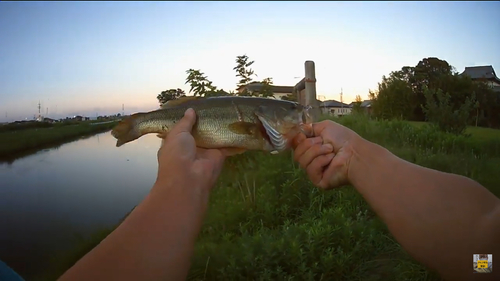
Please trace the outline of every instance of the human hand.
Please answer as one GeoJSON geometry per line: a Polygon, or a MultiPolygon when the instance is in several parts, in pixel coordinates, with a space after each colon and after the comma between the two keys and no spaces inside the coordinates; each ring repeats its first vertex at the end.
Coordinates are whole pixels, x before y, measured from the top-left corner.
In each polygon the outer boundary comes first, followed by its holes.
{"type": "Polygon", "coordinates": [[[175,125],[162,142],[162,145],[158,152],[158,161],[159,165],[158,170],[157,183],[166,183],[189,188],[201,188],[202,191],[210,191],[221,172],[226,154],[224,150],[214,149],[205,149],[196,147],[195,141],[191,133],[192,128],[196,121],[196,115],[193,109],[188,109],[185,113],[184,117],[175,125]]]}
{"type": "Polygon", "coordinates": [[[339,124],[329,120],[327,120],[313,124],[313,137],[308,138],[302,133],[297,136],[293,141],[294,153],[294,158],[306,172],[311,181],[317,186],[323,189],[332,189],[349,183],[349,168],[355,145],[354,144],[362,138],[351,130],[339,124]]]}

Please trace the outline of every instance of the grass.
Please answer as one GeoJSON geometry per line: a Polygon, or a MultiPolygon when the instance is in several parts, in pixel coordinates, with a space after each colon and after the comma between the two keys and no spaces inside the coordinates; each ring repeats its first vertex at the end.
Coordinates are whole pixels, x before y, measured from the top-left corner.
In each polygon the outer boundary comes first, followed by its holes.
{"type": "MultiPolygon", "coordinates": [[[[302,170],[293,162],[291,153],[272,155],[256,152],[247,153],[229,159],[210,200],[210,208],[197,244],[188,280],[418,280],[441,280],[439,276],[413,260],[394,239],[385,226],[357,192],[350,186],[325,192],[313,187],[302,170]]],[[[337,121],[354,130],[364,137],[384,146],[400,157],[423,166],[467,176],[477,180],[496,195],[500,196],[500,176],[496,168],[500,165],[500,138],[495,137],[500,131],[491,132],[486,129],[473,128],[471,137],[458,137],[433,131],[427,126],[415,126],[405,121],[375,121],[359,116],[347,116],[337,121]]],[[[100,231],[93,239],[83,241],[71,252],[54,260],[55,267],[48,270],[46,276],[39,280],[54,280],[88,251],[97,245],[112,229],[100,231]]]]}
{"type": "Polygon", "coordinates": [[[71,141],[83,136],[91,135],[111,129],[117,122],[93,125],[89,122],[83,122],[68,125],[64,124],[50,125],[50,124],[45,127],[10,130],[5,130],[0,133],[0,160],[9,160],[35,152],[37,150],[53,146],[56,146],[66,142],[71,141]]]}

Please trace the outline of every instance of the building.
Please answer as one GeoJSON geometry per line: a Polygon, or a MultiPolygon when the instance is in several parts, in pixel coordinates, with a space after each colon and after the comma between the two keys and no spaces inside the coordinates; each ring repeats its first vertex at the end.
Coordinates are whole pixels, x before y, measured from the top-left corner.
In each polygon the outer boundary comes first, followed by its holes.
{"type": "Polygon", "coordinates": [[[485,82],[485,83],[493,88],[493,91],[500,93],[500,80],[496,75],[495,71],[491,65],[487,66],[483,66],[465,67],[465,70],[459,75],[468,75],[474,81],[478,81],[485,82]]]}
{"type": "MultiPolygon", "coordinates": [[[[365,100],[361,102],[360,107],[363,111],[364,112],[368,114],[371,114],[372,110],[372,100],[365,100]]],[[[353,102],[349,104],[349,107],[352,108],[354,107],[355,102],[353,102]]]]}
{"type": "Polygon", "coordinates": [[[327,115],[338,116],[342,116],[347,115],[351,113],[352,109],[349,105],[335,100],[328,100],[320,103],[320,105],[321,113],[327,115]]]}
{"type": "Polygon", "coordinates": [[[54,123],[58,121],[51,118],[45,117],[43,118],[43,122],[54,123]]]}
{"type": "MultiPolygon", "coordinates": [[[[277,99],[281,99],[283,96],[292,95],[294,87],[292,86],[284,86],[270,85],[271,89],[273,93],[273,97],[277,99]]],[[[238,94],[244,92],[246,88],[247,92],[259,92],[262,90],[263,84],[259,82],[252,82],[248,84],[238,87],[236,91],[238,94]]]]}

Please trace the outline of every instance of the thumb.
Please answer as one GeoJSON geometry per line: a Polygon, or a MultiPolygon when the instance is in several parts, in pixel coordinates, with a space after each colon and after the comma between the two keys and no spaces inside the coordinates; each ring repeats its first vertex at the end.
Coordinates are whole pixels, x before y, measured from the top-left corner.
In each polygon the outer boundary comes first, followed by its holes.
{"type": "Polygon", "coordinates": [[[186,132],[191,133],[193,127],[196,121],[196,115],[195,111],[191,108],[188,108],[185,112],[183,117],[172,129],[170,133],[170,134],[175,135],[180,134],[178,133],[186,132]]]}

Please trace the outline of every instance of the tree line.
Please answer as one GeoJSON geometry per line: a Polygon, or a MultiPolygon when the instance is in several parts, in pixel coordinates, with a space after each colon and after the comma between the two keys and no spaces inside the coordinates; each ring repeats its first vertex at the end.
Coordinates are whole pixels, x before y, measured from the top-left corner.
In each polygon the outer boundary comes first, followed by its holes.
{"type": "MultiPolygon", "coordinates": [[[[246,87],[240,92],[231,91],[227,92],[214,85],[200,69],[190,69],[186,71],[187,76],[185,83],[189,85],[190,87],[189,93],[195,96],[205,97],[234,95],[243,96],[272,97],[273,95],[272,87],[273,83],[273,79],[270,76],[259,81],[255,81],[253,77],[257,77],[253,69],[249,68],[255,63],[245,54],[236,57],[236,65],[233,69],[239,79],[236,85],[239,88],[253,82],[257,82],[262,84],[261,90],[257,91],[248,90],[246,87]]],[[[179,88],[175,89],[169,89],[161,92],[157,97],[160,104],[161,105],[170,100],[185,96],[187,95],[182,89],[179,88]]],[[[290,95],[282,98],[284,99],[291,100],[295,100],[294,96],[290,95]]]]}
{"type": "MultiPolygon", "coordinates": [[[[485,83],[474,81],[467,75],[460,75],[447,61],[432,57],[422,59],[415,67],[405,66],[399,70],[391,72],[388,76],[383,76],[381,81],[378,85],[378,90],[369,92],[369,96],[372,101],[372,113],[376,118],[389,119],[395,118],[413,121],[427,121],[437,126],[440,130],[462,135],[467,125],[500,128],[500,99],[499,94],[494,92],[492,88],[485,83]]],[[[359,98],[356,103],[361,103],[359,98]]]]}

